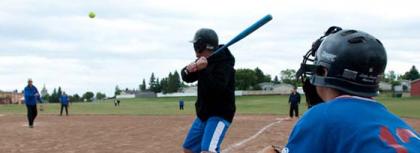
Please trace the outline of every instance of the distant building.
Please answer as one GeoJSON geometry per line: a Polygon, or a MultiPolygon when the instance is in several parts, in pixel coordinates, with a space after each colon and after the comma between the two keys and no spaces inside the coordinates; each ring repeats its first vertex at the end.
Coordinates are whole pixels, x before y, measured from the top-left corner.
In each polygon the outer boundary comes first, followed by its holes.
{"type": "Polygon", "coordinates": [[[115,97],[119,99],[131,98],[135,98],[135,92],[137,91],[133,90],[126,89],[126,90],[121,91],[121,93],[115,97]]]}
{"type": "Polygon", "coordinates": [[[409,80],[401,80],[400,82],[403,89],[403,92],[410,92],[411,88],[411,81],[409,80]]]}
{"type": "Polygon", "coordinates": [[[281,94],[290,94],[292,89],[293,89],[294,86],[290,84],[286,84],[282,83],[283,84],[276,84],[273,89],[273,91],[278,92],[281,94]]]}
{"type": "Polygon", "coordinates": [[[6,92],[0,91],[0,104],[22,104],[23,102],[23,94],[18,92],[17,90],[10,92],[6,92]]]}
{"type": "Polygon", "coordinates": [[[156,94],[154,92],[150,91],[137,91],[136,93],[135,91],[135,96],[136,98],[140,98],[144,97],[151,98],[156,97],[156,94]]]}
{"type": "Polygon", "coordinates": [[[258,86],[262,89],[260,90],[268,91],[272,91],[274,88],[275,85],[277,85],[271,82],[262,82],[264,83],[259,83],[258,86]]]}
{"type": "Polygon", "coordinates": [[[392,91],[392,85],[390,83],[384,82],[380,82],[379,85],[379,90],[382,91],[392,91]]]}
{"type": "Polygon", "coordinates": [[[121,91],[120,95],[117,95],[116,98],[119,99],[126,99],[133,98],[150,97],[156,97],[156,94],[155,93],[150,91],[146,91],[132,90],[127,89],[122,91],[121,91]]]}
{"type": "Polygon", "coordinates": [[[159,97],[186,97],[197,96],[197,86],[188,86],[190,87],[185,87],[180,90],[180,92],[172,93],[165,93],[165,94],[161,92],[162,93],[157,93],[156,96],[159,97]]]}
{"type": "Polygon", "coordinates": [[[260,83],[258,84],[263,91],[271,91],[275,93],[282,94],[289,94],[293,88],[293,85],[289,84],[281,83],[282,84],[277,84],[270,82],[263,82],[265,83],[260,83]]]}
{"type": "Polygon", "coordinates": [[[196,94],[197,92],[197,86],[188,86],[190,87],[186,87],[181,89],[182,93],[192,93],[196,94]]]}
{"type": "Polygon", "coordinates": [[[410,95],[413,96],[420,96],[420,79],[416,79],[418,80],[415,80],[411,82],[411,86],[410,95]]]}

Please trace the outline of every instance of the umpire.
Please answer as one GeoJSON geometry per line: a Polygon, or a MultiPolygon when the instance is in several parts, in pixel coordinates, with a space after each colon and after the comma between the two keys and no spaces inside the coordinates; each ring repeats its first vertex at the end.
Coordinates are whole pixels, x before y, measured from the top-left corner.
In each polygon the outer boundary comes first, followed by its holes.
{"type": "Polygon", "coordinates": [[[296,86],[294,86],[291,93],[289,97],[289,100],[288,101],[290,105],[290,109],[289,114],[290,118],[293,118],[293,115],[295,115],[295,117],[299,117],[299,112],[298,110],[301,98],[299,92],[298,94],[296,86]]]}

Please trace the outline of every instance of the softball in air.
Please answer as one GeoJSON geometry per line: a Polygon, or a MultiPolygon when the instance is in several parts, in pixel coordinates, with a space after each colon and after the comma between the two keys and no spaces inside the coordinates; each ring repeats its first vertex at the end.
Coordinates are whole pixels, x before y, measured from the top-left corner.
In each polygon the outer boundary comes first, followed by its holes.
{"type": "Polygon", "coordinates": [[[96,14],[94,12],[90,12],[89,15],[90,18],[95,18],[96,14]]]}

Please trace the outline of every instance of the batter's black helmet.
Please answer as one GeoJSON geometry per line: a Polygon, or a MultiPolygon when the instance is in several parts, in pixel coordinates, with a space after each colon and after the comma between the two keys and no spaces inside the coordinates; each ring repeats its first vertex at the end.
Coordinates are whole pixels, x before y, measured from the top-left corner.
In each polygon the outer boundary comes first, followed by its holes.
{"type": "Polygon", "coordinates": [[[372,36],[364,32],[355,30],[340,30],[323,38],[322,42],[316,51],[314,63],[314,70],[310,79],[311,84],[317,86],[321,86],[333,88],[345,93],[359,96],[368,97],[376,96],[378,93],[380,79],[384,72],[387,62],[387,58],[385,48],[379,40],[372,36]],[[325,68],[327,72],[324,71],[325,68]]]}
{"type": "Polygon", "coordinates": [[[211,29],[205,28],[201,28],[203,29],[200,29],[196,32],[193,40],[191,41],[194,45],[194,49],[196,52],[200,52],[206,49],[213,51],[218,47],[218,37],[215,31],[211,29]]]}

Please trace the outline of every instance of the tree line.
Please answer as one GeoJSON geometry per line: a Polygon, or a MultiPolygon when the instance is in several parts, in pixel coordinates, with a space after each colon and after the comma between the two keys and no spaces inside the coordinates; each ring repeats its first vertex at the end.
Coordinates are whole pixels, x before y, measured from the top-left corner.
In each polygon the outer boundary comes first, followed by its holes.
{"type": "MultiPolygon", "coordinates": [[[[238,90],[260,90],[261,88],[258,83],[271,82],[277,84],[282,83],[286,83],[295,85],[299,84],[295,79],[295,75],[296,71],[292,69],[288,69],[281,71],[281,77],[275,76],[273,80],[270,75],[264,73],[261,69],[257,67],[258,68],[252,69],[244,68],[236,70],[235,77],[236,77],[235,84],[235,88],[238,90]]],[[[154,73],[151,74],[148,84],[146,84],[146,79],[143,78],[139,87],[139,91],[150,91],[156,93],[162,92],[163,93],[172,93],[180,91],[183,87],[189,87],[181,79],[180,74],[176,71],[168,73],[168,76],[160,79],[156,77],[154,73]]],[[[115,90],[115,94],[118,95],[122,92],[117,86],[115,90]]],[[[195,86],[195,84],[191,84],[191,86],[195,86]]]]}
{"type": "MultiPolygon", "coordinates": [[[[77,94],[70,95],[66,93],[69,98],[70,101],[73,102],[82,102],[84,101],[91,102],[95,99],[98,100],[102,100],[106,98],[106,94],[105,93],[97,92],[96,95],[92,92],[91,91],[87,91],[81,96],[80,96],[76,93],[77,94]]],[[[54,88],[52,93],[51,94],[51,95],[48,93],[44,95],[41,96],[42,100],[47,102],[54,103],[59,103],[60,98],[63,94],[64,93],[61,88],[61,87],[56,88],[58,89],[54,88]]]]}
{"type": "MultiPolygon", "coordinates": [[[[273,79],[270,75],[265,73],[259,68],[257,67],[253,69],[245,68],[236,69],[235,78],[235,90],[261,90],[260,83],[270,82],[268,83],[278,84],[282,83],[289,84],[296,86],[302,86],[302,83],[296,79],[296,70],[290,69],[281,70],[279,76],[275,75],[273,79]]],[[[140,91],[150,91],[156,93],[162,92],[163,93],[172,93],[180,91],[183,87],[189,87],[181,79],[180,74],[176,71],[168,73],[168,76],[160,79],[153,73],[151,75],[148,83],[146,83],[146,79],[143,78],[141,82],[138,87],[140,91]]],[[[411,69],[407,72],[402,75],[396,74],[395,71],[390,71],[383,76],[382,81],[390,83],[393,85],[399,85],[401,80],[412,80],[419,79],[420,77],[419,73],[414,65],[413,65],[411,69]]],[[[115,92],[115,95],[119,95],[121,92],[117,85],[115,92]]],[[[192,84],[189,86],[193,86],[196,84],[192,84]]]]}
{"type": "Polygon", "coordinates": [[[295,73],[296,75],[296,70],[292,69],[286,69],[281,71],[280,74],[280,79],[277,75],[272,79],[270,75],[269,74],[265,74],[260,68],[256,67],[255,69],[251,69],[247,68],[237,69],[235,75],[235,89],[238,90],[261,90],[260,83],[269,83],[278,84],[282,83],[289,84],[296,86],[300,86],[301,84],[300,82],[296,80],[295,73]]]}
{"type": "Polygon", "coordinates": [[[176,71],[172,72],[174,73],[171,72],[167,75],[169,76],[160,79],[156,77],[154,73],[151,74],[148,85],[147,87],[146,82],[144,78],[143,78],[142,82],[139,86],[139,89],[142,91],[151,91],[157,93],[161,92],[164,93],[169,93],[178,92],[182,87],[186,87],[186,86],[181,80],[180,74],[176,71]]]}

